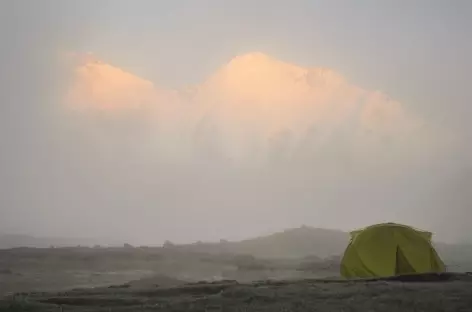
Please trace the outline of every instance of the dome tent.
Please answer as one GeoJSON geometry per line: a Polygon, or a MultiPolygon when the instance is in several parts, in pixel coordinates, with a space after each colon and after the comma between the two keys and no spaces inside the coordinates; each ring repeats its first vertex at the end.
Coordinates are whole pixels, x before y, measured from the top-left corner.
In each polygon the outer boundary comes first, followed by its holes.
{"type": "Polygon", "coordinates": [[[351,232],[351,239],[342,259],[341,264],[341,275],[346,278],[379,277],[383,277],[406,274],[412,274],[434,272],[445,272],[445,266],[432,245],[431,241],[432,233],[423,231],[404,225],[392,223],[385,223],[370,226],[363,229],[351,232]]]}

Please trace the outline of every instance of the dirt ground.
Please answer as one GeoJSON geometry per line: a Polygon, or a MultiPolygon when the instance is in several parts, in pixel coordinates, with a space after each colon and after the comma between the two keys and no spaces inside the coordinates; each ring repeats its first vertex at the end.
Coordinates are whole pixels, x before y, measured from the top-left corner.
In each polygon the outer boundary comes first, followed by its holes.
{"type": "Polygon", "coordinates": [[[464,277],[451,281],[432,282],[364,281],[332,281],[310,280],[286,281],[268,281],[240,284],[234,281],[227,281],[208,283],[196,283],[170,287],[152,286],[148,284],[143,287],[124,284],[119,286],[90,289],[81,289],[57,293],[39,293],[19,294],[3,299],[0,304],[0,311],[155,311],[302,311],[357,311],[361,312],[376,311],[423,311],[427,312],[442,311],[472,311],[472,279],[464,277]]]}
{"type": "Polygon", "coordinates": [[[210,255],[202,253],[175,252],[158,249],[118,248],[112,249],[67,248],[63,249],[25,249],[7,250],[0,252],[0,311],[75,311],[79,312],[92,311],[306,311],[423,311],[427,312],[442,311],[472,311],[472,276],[465,274],[445,274],[454,278],[434,282],[423,277],[414,281],[394,281],[387,279],[372,281],[344,281],[339,275],[339,263],[321,259],[260,260],[253,257],[234,255],[210,255]]]}

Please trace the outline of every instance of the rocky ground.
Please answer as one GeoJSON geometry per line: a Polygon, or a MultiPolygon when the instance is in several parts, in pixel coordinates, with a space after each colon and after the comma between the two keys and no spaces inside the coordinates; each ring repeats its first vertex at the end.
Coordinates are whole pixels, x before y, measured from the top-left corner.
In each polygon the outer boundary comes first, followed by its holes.
{"type": "Polygon", "coordinates": [[[233,281],[190,283],[168,287],[159,286],[148,279],[143,283],[128,283],[116,286],[88,289],[77,289],[66,292],[48,293],[29,293],[17,294],[4,298],[0,304],[0,311],[158,311],[331,311],[425,311],[429,312],[440,311],[472,311],[472,278],[465,274],[433,278],[408,279],[408,282],[396,280],[344,281],[324,280],[265,281],[243,284],[233,281]]]}

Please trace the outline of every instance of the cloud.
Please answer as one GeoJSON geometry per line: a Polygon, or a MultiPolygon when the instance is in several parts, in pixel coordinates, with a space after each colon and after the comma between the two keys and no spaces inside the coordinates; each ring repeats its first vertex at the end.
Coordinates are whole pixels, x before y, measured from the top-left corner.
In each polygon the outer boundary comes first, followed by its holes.
{"type": "Polygon", "coordinates": [[[66,101],[73,109],[93,109],[100,110],[133,109],[143,107],[155,100],[156,95],[156,91],[152,82],[146,80],[131,74],[119,68],[112,66],[94,58],[90,55],[84,55],[74,69],[74,80],[73,84],[68,91],[66,101]]]}
{"type": "Polygon", "coordinates": [[[188,155],[192,158],[202,149],[235,162],[264,162],[275,154],[291,157],[311,157],[310,152],[320,155],[335,146],[344,145],[344,150],[332,151],[334,157],[346,157],[340,153],[349,153],[349,161],[357,164],[384,161],[398,161],[402,158],[412,158],[416,152],[423,152],[437,142],[437,133],[427,127],[425,122],[405,109],[401,104],[379,91],[369,91],[352,84],[335,71],[324,68],[307,68],[283,62],[261,53],[249,53],[233,59],[200,84],[184,90],[170,90],[157,87],[149,81],[89,56],[82,58],[74,70],[74,78],[67,94],[66,102],[69,107],[82,109],[84,115],[100,112],[110,115],[119,114],[123,120],[134,118],[140,114],[141,122],[149,126],[149,135],[166,143],[167,147],[161,146],[161,155],[165,149],[172,157],[188,155]]]}
{"type": "MultiPolygon", "coordinates": [[[[233,227],[230,234],[239,237],[301,224],[308,220],[315,226],[350,229],[376,222],[391,221],[411,223],[419,227],[430,228],[432,218],[425,218],[452,166],[450,160],[457,143],[445,129],[435,127],[380,91],[369,91],[353,84],[332,70],[324,68],[306,68],[276,60],[258,52],[235,57],[199,84],[183,89],[166,89],[115,66],[86,57],[71,68],[73,74],[62,109],[66,120],[62,128],[64,141],[57,145],[70,150],[62,175],[82,181],[80,188],[61,183],[62,192],[89,204],[89,215],[105,221],[107,213],[113,213],[117,228],[138,223],[143,232],[159,226],[158,232],[170,239],[191,239],[192,234],[186,230],[171,229],[167,219],[174,220],[181,227],[205,224],[210,214],[216,225],[233,227]],[[235,224],[245,224],[245,233],[236,231],[235,224]]],[[[134,233],[141,238],[148,235],[135,228],[134,233]]]]}

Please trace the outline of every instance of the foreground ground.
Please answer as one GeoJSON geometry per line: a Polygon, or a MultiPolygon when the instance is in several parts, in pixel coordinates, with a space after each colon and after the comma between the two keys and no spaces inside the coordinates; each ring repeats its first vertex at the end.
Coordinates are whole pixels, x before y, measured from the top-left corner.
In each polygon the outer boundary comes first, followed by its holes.
{"type": "Polygon", "coordinates": [[[449,275],[453,280],[430,282],[403,282],[387,280],[373,281],[341,281],[339,275],[339,257],[323,258],[313,257],[278,259],[260,259],[250,255],[180,250],[176,248],[76,248],[22,249],[0,250],[0,311],[206,311],[426,311],[472,311],[472,277],[466,274],[449,275]],[[273,280],[260,282],[255,280],[273,280]]]}
{"type": "Polygon", "coordinates": [[[195,283],[172,287],[161,287],[155,286],[135,287],[126,283],[120,286],[89,289],[79,289],[67,292],[17,294],[4,299],[0,304],[0,311],[175,311],[363,311],[425,311],[429,312],[440,311],[472,311],[472,280],[466,274],[453,280],[437,282],[414,282],[382,281],[359,282],[308,280],[255,282],[248,284],[240,284],[234,281],[227,281],[208,283],[195,283]]]}
{"type": "MultiPolygon", "coordinates": [[[[193,252],[183,252],[159,248],[55,248],[45,249],[20,248],[8,250],[0,250],[0,297],[9,293],[39,291],[58,291],[75,288],[87,288],[122,284],[130,281],[162,275],[184,282],[189,282],[227,279],[236,280],[242,283],[256,280],[275,279],[292,279],[326,277],[339,274],[339,263],[330,260],[316,259],[264,260],[255,258],[249,255],[217,254],[219,255],[193,252]]],[[[156,282],[162,286],[173,286],[168,280],[156,282]]]]}

